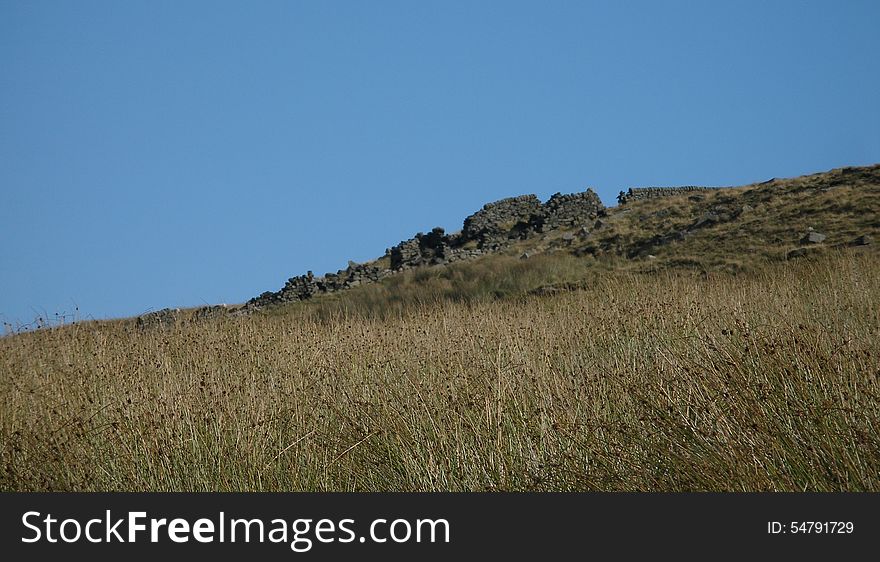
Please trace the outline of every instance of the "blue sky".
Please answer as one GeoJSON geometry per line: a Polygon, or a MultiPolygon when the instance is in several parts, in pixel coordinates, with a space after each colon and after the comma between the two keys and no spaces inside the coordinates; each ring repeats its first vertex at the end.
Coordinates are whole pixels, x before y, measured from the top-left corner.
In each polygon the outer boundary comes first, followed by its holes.
{"type": "Polygon", "coordinates": [[[0,19],[0,319],[14,324],[79,308],[80,317],[125,317],[165,307],[242,302],[307,270],[322,273],[377,256],[397,241],[439,225],[453,231],[483,203],[513,195],[580,191],[592,185],[609,205],[618,191],[632,185],[740,184],[880,161],[880,2],[510,2],[375,2],[1,1],[0,19]]]}

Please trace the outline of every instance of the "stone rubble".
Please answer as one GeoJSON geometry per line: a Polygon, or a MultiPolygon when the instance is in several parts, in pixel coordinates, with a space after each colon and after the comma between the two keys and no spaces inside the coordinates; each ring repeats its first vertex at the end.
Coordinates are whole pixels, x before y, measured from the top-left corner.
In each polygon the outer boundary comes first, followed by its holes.
{"type": "Polygon", "coordinates": [[[703,195],[694,192],[708,191],[721,189],[716,187],[696,186],[679,186],[677,187],[637,187],[629,188],[626,192],[620,191],[617,199],[619,204],[623,205],[631,201],[687,194],[692,194],[691,196],[695,201],[699,201],[703,200],[703,195]]]}
{"type": "Polygon", "coordinates": [[[508,198],[484,205],[480,210],[465,219],[461,233],[447,234],[443,228],[437,227],[426,234],[420,233],[387,250],[383,258],[376,261],[391,264],[386,269],[373,264],[357,264],[351,261],[346,269],[317,278],[311,271],[304,275],[290,278],[279,291],[268,291],[249,301],[245,307],[252,310],[272,305],[309,299],[319,294],[335,292],[368,283],[373,283],[399,272],[423,266],[447,264],[497,252],[509,246],[515,240],[527,238],[537,233],[583,225],[579,235],[586,236],[590,234],[586,225],[593,225],[606,210],[598,196],[591,188],[584,192],[564,195],[557,192],[543,205],[535,194],[508,198]]]}

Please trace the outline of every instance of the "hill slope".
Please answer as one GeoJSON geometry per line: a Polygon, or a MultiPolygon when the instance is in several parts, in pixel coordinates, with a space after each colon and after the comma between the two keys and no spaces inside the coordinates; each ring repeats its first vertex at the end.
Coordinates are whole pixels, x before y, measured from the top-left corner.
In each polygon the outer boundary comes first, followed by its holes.
{"type": "Polygon", "coordinates": [[[535,291],[547,293],[583,284],[610,271],[651,272],[677,270],[705,273],[713,271],[746,272],[773,263],[843,248],[876,253],[880,227],[880,165],[852,167],[790,179],[776,179],[736,188],[653,188],[643,200],[621,194],[626,203],[606,209],[592,191],[566,196],[557,194],[542,206],[534,195],[511,198],[490,204],[466,219],[463,231],[448,236],[439,227],[390,249],[379,259],[320,277],[309,274],[292,278],[280,291],[265,293],[231,312],[249,312],[288,303],[317,300],[324,306],[337,306],[339,301],[380,310],[387,304],[448,298],[455,300],[517,295],[535,291]],[[377,283],[381,286],[367,289],[362,286],[377,283]],[[337,295],[357,287],[350,295],[337,295]]]}
{"type": "Polygon", "coordinates": [[[382,300],[396,301],[429,298],[464,298],[521,294],[554,284],[569,287],[608,271],[659,271],[673,269],[699,272],[724,271],[734,273],[752,270],[761,265],[847,247],[874,253],[880,230],[880,165],[851,167],[789,179],[775,179],[738,188],[652,188],[619,197],[625,203],[607,209],[592,190],[570,195],[556,194],[543,204],[533,195],[513,197],[485,205],[481,210],[465,219],[463,230],[449,235],[439,227],[389,248],[381,258],[365,263],[350,262],[347,268],[317,277],[311,272],[291,278],[279,291],[268,291],[242,305],[204,307],[190,311],[166,309],[139,317],[138,323],[146,327],[228,314],[241,315],[292,303],[321,299],[367,285],[380,284],[384,287],[341,298],[355,303],[367,300],[380,309],[382,300]],[[508,258],[530,259],[544,257],[533,266],[513,264],[508,258]],[[428,284],[421,295],[414,285],[444,278],[449,282],[428,284]]]}
{"type": "Polygon", "coordinates": [[[631,201],[596,213],[588,225],[479,221],[465,242],[437,233],[424,245],[432,254],[396,254],[395,260],[445,259],[447,246],[471,257],[450,263],[412,266],[369,283],[270,306],[243,307],[235,314],[208,308],[171,314],[157,325],[127,321],[89,322],[0,338],[0,490],[867,490],[880,491],[880,261],[870,237],[878,232],[878,168],[872,166],[724,190],[631,201]]]}

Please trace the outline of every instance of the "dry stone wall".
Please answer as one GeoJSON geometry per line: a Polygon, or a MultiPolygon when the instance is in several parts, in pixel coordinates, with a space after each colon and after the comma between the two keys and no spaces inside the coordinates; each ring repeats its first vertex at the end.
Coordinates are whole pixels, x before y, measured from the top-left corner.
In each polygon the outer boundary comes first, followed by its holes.
{"type": "Polygon", "coordinates": [[[593,190],[590,189],[584,192],[572,194],[555,193],[543,206],[544,211],[542,229],[547,230],[585,225],[587,221],[594,221],[604,210],[604,206],[598,196],[593,190]]]}
{"type": "Polygon", "coordinates": [[[513,229],[520,230],[527,230],[532,223],[534,218],[543,215],[544,209],[539,199],[534,195],[523,195],[523,196],[507,198],[502,200],[484,205],[482,209],[465,219],[462,232],[462,236],[467,240],[484,241],[501,236],[505,236],[513,229]]]}
{"type": "Polygon", "coordinates": [[[598,196],[591,188],[582,193],[563,195],[557,192],[543,205],[536,195],[526,195],[504,199],[487,205],[465,219],[462,232],[447,235],[443,228],[437,227],[426,234],[421,233],[386,250],[384,258],[370,264],[357,264],[350,261],[347,269],[317,277],[311,271],[304,275],[290,278],[279,291],[268,291],[246,303],[247,308],[256,309],[271,305],[310,299],[316,295],[348,289],[362,284],[375,282],[401,271],[417,267],[446,264],[474,258],[501,250],[515,240],[525,238],[537,232],[586,224],[605,212],[605,208],[598,196]],[[387,263],[389,267],[379,267],[378,263],[387,263]]]}
{"type": "Polygon", "coordinates": [[[619,204],[625,204],[630,201],[687,194],[697,192],[714,190],[719,188],[714,187],[696,186],[679,186],[677,187],[639,187],[629,188],[626,192],[620,191],[617,199],[619,204]]]}

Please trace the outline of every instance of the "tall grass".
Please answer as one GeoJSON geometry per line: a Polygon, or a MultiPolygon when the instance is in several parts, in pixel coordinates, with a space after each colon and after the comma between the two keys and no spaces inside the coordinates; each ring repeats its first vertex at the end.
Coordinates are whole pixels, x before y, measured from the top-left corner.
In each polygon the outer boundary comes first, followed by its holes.
{"type": "MultiPolygon", "coordinates": [[[[782,264],[747,275],[611,274],[593,279],[584,289],[545,297],[408,299],[391,314],[375,314],[377,304],[291,308],[286,313],[181,324],[166,330],[139,331],[129,322],[90,323],[0,338],[0,490],[880,490],[880,343],[880,267],[875,256],[840,255],[821,261],[782,264]]],[[[437,272],[439,280],[421,279],[422,287],[457,287],[437,272]]]]}
{"type": "Polygon", "coordinates": [[[269,311],[270,314],[308,314],[312,317],[335,321],[340,317],[356,316],[385,318],[405,314],[414,307],[428,307],[449,301],[472,304],[519,296],[548,285],[581,283],[608,270],[608,265],[600,269],[595,260],[580,258],[564,253],[559,252],[538,255],[526,260],[504,255],[492,255],[472,261],[459,262],[448,266],[425,267],[403,272],[384,279],[381,283],[370,284],[335,294],[324,295],[311,301],[298,302],[269,311]]]}

